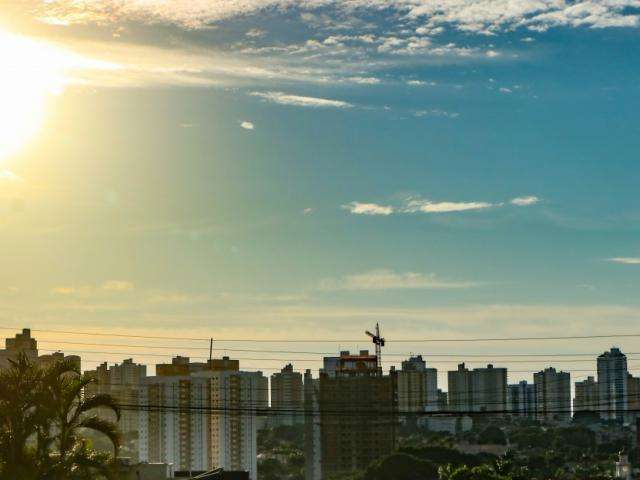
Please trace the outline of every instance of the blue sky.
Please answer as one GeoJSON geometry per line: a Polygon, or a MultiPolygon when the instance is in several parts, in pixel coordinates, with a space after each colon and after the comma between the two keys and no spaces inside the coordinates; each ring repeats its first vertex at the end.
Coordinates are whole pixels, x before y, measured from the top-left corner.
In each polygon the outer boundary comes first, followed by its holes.
{"type": "MultiPolygon", "coordinates": [[[[640,3],[634,0],[565,2],[488,0],[302,2],[276,1],[56,1],[11,6],[0,14],[0,29],[58,63],[35,67],[22,55],[4,65],[9,71],[55,79],[38,128],[21,146],[0,160],[3,213],[0,240],[3,267],[0,276],[5,324],[165,332],[279,338],[322,337],[352,339],[379,320],[389,338],[503,336],[636,332],[640,267],[639,186],[640,3]]],[[[609,344],[576,345],[574,350],[599,351],[609,344]]]]}

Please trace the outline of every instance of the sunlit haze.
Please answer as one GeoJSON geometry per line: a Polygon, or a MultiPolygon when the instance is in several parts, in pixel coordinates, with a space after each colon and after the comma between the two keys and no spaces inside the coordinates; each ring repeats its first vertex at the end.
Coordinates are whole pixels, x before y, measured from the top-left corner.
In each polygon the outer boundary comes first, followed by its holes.
{"type": "MultiPolygon", "coordinates": [[[[26,0],[0,9],[0,253],[0,293],[3,327],[153,334],[205,339],[216,338],[220,354],[234,347],[223,339],[335,339],[331,344],[308,344],[311,352],[370,347],[364,331],[379,321],[388,340],[388,353],[449,353],[450,344],[394,343],[391,339],[538,336],[636,331],[640,306],[637,294],[639,276],[638,113],[640,66],[637,1],[604,2],[403,1],[308,2],[272,1],[212,2],[26,0]]],[[[89,351],[87,363],[121,359],[118,348],[68,346],[89,351]]],[[[474,344],[469,353],[516,353],[525,347],[508,344],[474,344]]],[[[40,332],[43,348],[61,348],[54,343],[65,335],[40,332]]],[[[282,362],[245,360],[246,368],[280,368],[282,362]]],[[[600,351],[611,345],[605,338],[595,346],[576,343],[574,351],[600,351]]],[[[545,364],[543,360],[513,370],[514,380],[545,364]]],[[[183,341],[170,353],[197,355],[183,341]]],[[[530,348],[554,353],[561,345],[551,342],[530,348]]],[[[158,359],[141,351],[134,359],[152,364],[158,359]]],[[[318,355],[296,367],[320,365],[318,355]]],[[[398,364],[400,357],[388,356],[384,365],[398,364]]],[[[633,339],[620,346],[633,350],[633,339]]]]}

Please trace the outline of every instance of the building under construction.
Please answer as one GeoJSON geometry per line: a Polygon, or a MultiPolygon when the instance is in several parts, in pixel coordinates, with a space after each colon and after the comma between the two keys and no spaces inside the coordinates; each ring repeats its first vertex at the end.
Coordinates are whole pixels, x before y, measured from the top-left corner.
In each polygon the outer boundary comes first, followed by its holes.
{"type": "Polygon", "coordinates": [[[324,357],[324,365],[318,380],[312,380],[309,372],[305,377],[305,405],[315,410],[306,416],[307,426],[307,480],[322,480],[337,474],[365,469],[371,462],[392,452],[395,448],[397,424],[397,405],[393,379],[382,374],[378,355],[371,355],[365,350],[356,355],[344,350],[338,357],[324,357]]]}

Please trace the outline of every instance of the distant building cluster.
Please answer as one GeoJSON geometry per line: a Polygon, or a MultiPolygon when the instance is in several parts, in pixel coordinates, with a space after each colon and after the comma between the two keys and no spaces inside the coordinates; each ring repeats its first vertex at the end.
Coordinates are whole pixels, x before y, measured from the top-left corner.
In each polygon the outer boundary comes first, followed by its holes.
{"type": "MultiPolygon", "coordinates": [[[[261,372],[240,370],[240,361],[228,357],[212,358],[205,362],[193,362],[187,357],[177,356],[169,363],[156,364],[154,376],[147,375],[147,367],[128,359],[113,365],[103,363],[84,373],[94,379],[84,394],[111,394],[123,409],[118,422],[134,461],[167,464],[180,471],[205,471],[220,467],[226,470],[248,472],[250,480],[257,480],[257,431],[266,426],[299,426],[305,430],[306,479],[317,480],[364,468],[372,461],[392,451],[396,445],[396,433],[400,422],[414,421],[433,430],[469,430],[474,415],[518,416],[545,422],[567,422],[573,414],[589,412],[595,417],[607,420],[631,420],[640,409],[640,380],[628,372],[626,356],[616,347],[597,357],[597,374],[575,383],[573,402],[570,373],[550,367],[533,374],[533,384],[525,381],[509,384],[507,369],[493,366],[469,369],[463,362],[447,374],[447,392],[438,387],[438,370],[428,366],[422,355],[413,356],[401,362],[401,366],[383,373],[379,357],[364,350],[354,354],[344,350],[337,356],[325,357],[317,377],[308,369],[303,375],[288,364],[268,378],[261,372]]],[[[60,359],[75,362],[80,369],[82,358],[59,353],[39,355],[36,341],[27,328],[13,338],[6,339],[5,349],[0,350],[0,370],[22,354],[36,364],[45,365],[60,359]]]]}

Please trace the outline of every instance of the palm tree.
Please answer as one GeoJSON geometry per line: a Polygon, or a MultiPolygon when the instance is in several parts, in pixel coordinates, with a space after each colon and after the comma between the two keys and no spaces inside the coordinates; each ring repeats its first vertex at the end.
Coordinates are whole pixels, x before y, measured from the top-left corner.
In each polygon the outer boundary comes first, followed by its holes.
{"type": "Polygon", "coordinates": [[[116,424],[100,417],[96,412],[107,410],[113,412],[118,420],[120,415],[119,408],[112,396],[104,394],[84,396],[85,388],[95,380],[80,373],[78,366],[68,361],[60,361],[48,368],[43,375],[43,389],[48,399],[44,407],[52,426],[48,432],[41,432],[39,440],[41,447],[53,452],[52,474],[53,478],[67,479],[74,478],[90,478],[93,473],[108,476],[106,457],[95,453],[89,448],[84,435],[88,430],[105,435],[111,442],[116,457],[120,443],[120,435],[116,424]]]}
{"type": "Polygon", "coordinates": [[[16,360],[10,360],[10,366],[0,371],[0,437],[0,478],[12,478],[29,479],[36,478],[33,449],[29,447],[28,441],[40,427],[42,420],[41,411],[38,407],[42,399],[40,388],[42,377],[42,371],[34,366],[24,355],[20,355],[16,360]]]}
{"type": "Polygon", "coordinates": [[[81,374],[78,366],[68,361],[58,362],[46,368],[42,368],[29,361],[26,356],[20,355],[8,368],[0,371],[0,478],[27,480],[80,480],[112,477],[110,455],[93,451],[83,434],[88,430],[106,435],[113,446],[115,458],[120,443],[120,439],[116,424],[101,418],[95,413],[99,410],[111,410],[119,419],[119,410],[113,398],[108,395],[84,396],[85,387],[93,380],[81,374]]]}

